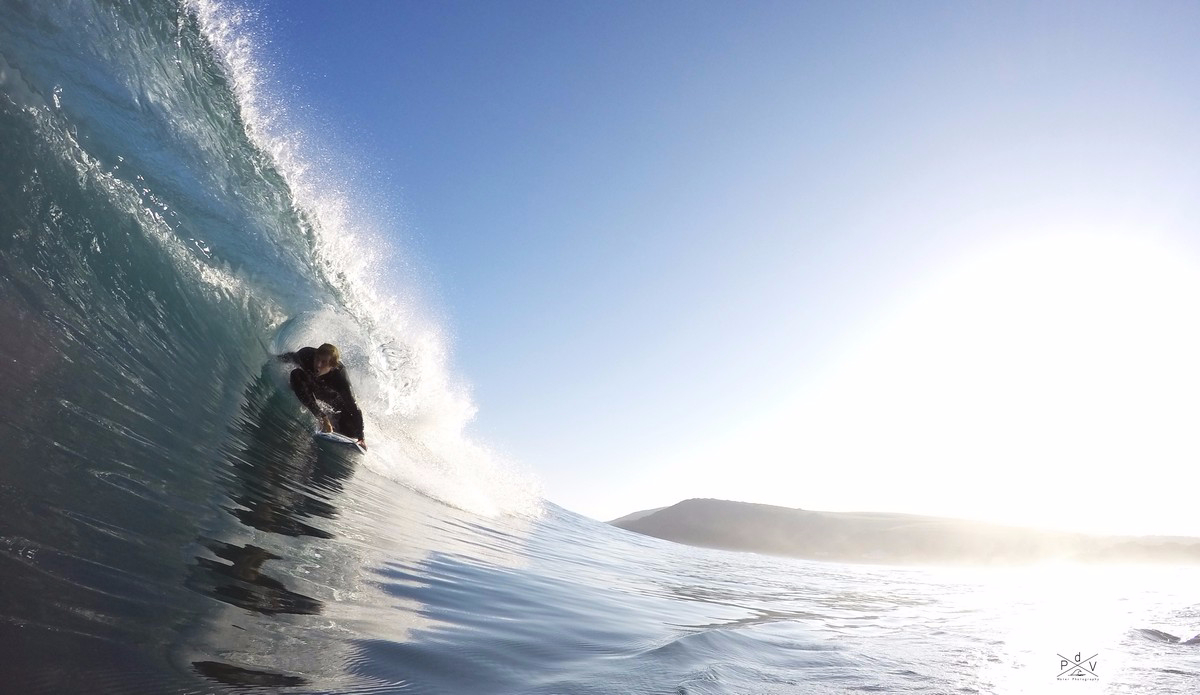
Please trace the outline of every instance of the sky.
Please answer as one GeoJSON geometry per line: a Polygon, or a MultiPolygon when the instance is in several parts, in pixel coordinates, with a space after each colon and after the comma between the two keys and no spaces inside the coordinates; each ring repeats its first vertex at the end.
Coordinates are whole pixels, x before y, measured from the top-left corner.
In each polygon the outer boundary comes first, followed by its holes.
{"type": "Polygon", "coordinates": [[[895,511],[1110,532],[1200,534],[1200,516],[1193,513],[1200,420],[1200,196],[1200,6],[1187,3],[1030,2],[416,2],[369,0],[347,3],[271,1],[255,6],[275,78],[314,132],[353,162],[398,249],[403,249],[449,334],[454,365],[479,409],[471,434],[537,473],[551,502],[601,520],[695,496],[835,511],[895,511]]]}

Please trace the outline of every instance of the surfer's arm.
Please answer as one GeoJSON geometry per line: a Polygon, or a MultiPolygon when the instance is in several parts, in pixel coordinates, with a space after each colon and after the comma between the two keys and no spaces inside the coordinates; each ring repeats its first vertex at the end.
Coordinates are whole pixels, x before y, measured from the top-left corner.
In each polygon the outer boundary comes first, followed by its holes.
{"type": "Polygon", "coordinates": [[[293,391],[302,405],[323,422],[327,422],[327,418],[318,405],[314,391],[312,378],[302,369],[298,368],[291,371],[290,382],[293,391]]]}
{"type": "Polygon", "coordinates": [[[280,362],[292,364],[296,365],[310,372],[314,371],[313,366],[313,359],[316,353],[316,349],[311,347],[305,347],[293,352],[288,352],[278,355],[277,358],[280,362]]]}

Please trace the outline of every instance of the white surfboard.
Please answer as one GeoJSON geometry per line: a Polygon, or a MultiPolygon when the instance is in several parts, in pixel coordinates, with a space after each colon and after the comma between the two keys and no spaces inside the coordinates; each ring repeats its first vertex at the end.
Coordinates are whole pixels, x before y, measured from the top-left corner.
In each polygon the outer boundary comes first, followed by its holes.
{"type": "Polygon", "coordinates": [[[356,440],[337,433],[317,431],[313,435],[315,438],[337,443],[346,446],[354,447],[361,453],[366,453],[364,448],[358,444],[356,440]]]}

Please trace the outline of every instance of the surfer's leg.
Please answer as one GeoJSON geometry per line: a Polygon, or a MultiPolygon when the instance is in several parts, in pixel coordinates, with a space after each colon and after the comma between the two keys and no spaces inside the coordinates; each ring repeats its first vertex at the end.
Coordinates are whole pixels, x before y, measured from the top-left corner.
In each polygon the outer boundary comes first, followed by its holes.
{"type": "Polygon", "coordinates": [[[337,429],[338,432],[356,440],[364,438],[364,428],[363,417],[360,409],[356,408],[351,408],[341,411],[338,416],[337,429]]]}

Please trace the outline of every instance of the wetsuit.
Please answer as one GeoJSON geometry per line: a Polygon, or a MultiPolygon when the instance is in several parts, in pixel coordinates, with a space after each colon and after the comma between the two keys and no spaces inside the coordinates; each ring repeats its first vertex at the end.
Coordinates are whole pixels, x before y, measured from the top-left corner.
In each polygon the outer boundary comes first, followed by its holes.
{"type": "Polygon", "coordinates": [[[320,420],[327,416],[318,404],[318,400],[328,404],[335,412],[335,417],[331,418],[335,431],[356,440],[364,439],[363,416],[354,399],[344,365],[339,364],[323,376],[318,376],[315,367],[316,348],[304,347],[297,351],[280,355],[279,360],[299,365],[291,372],[290,381],[293,390],[302,404],[320,420]]]}

